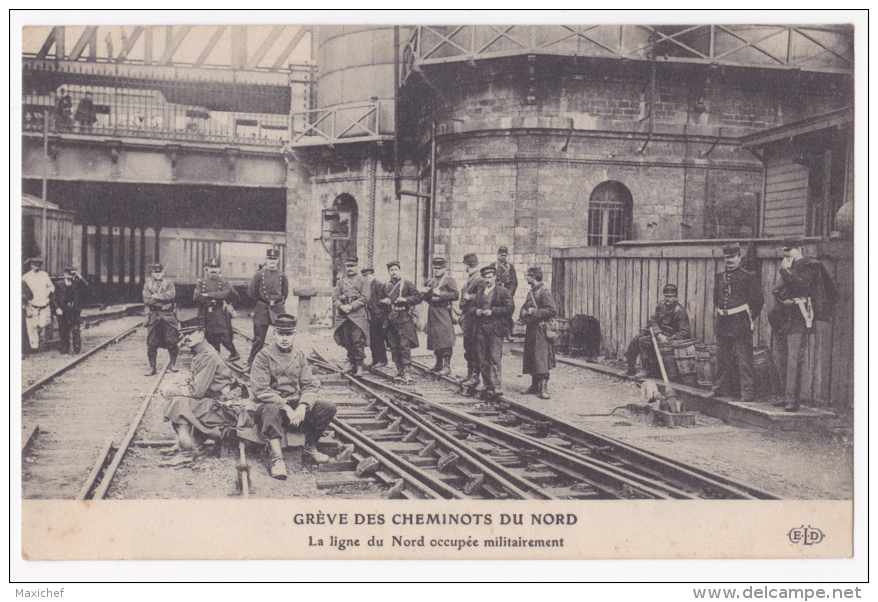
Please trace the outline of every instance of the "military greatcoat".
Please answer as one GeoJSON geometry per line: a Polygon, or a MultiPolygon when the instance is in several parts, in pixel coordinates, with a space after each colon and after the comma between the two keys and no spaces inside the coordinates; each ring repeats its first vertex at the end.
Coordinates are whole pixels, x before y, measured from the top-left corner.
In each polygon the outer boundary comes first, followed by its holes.
{"type": "Polygon", "coordinates": [[[288,281],[285,275],[278,270],[272,270],[264,268],[255,272],[248,289],[248,294],[256,303],[253,315],[253,324],[267,326],[273,323],[274,317],[284,312],[284,306],[288,293],[288,281]]]}
{"type": "Polygon", "coordinates": [[[474,311],[477,307],[476,300],[474,296],[467,301],[463,300],[463,295],[475,295],[479,289],[483,286],[484,280],[480,275],[479,271],[477,270],[470,274],[461,291],[461,300],[459,304],[461,313],[459,321],[465,339],[474,338],[476,331],[476,323],[474,311]]]}
{"type": "Polygon", "coordinates": [[[454,325],[452,321],[452,302],[459,298],[456,281],[446,273],[439,280],[433,279],[428,283],[429,290],[423,294],[423,298],[429,305],[427,323],[427,350],[433,350],[444,349],[454,347],[455,343],[454,325]],[[439,288],[439,296],[433,293],[434,288],[439,288]]]}
{"type": "Polygon", "coordinates": [[[163,322],[176,329],[180,327],[176,313],[176,292],[174,283],[168,279],[157,280],[150,278],[143,287],[143,300],[149,311],[147,326],[149,330],[153,330],[159,323],[163,322]]]}
{"type": "Polygon", "coordinates": [[[351,277],[345,277],[340,280],[334,290],[332,298],[335,310],[334,339],[338,345],[343,346],[345,338],[340,333],[341,328],[347,323],[351,325],[344,328],[357,327],[364,333],[365,344],[369,345],[369,330],[366,306],[370,303],[371,289],[370,283],[363,275],[357,274],[351,277]],[[344,304],[351,304],[351,311],[346,314],[339,311],[339,306],[344,304]]]}
{"type": "Polygon", "coordinates": [[[540,281],[528,294],[525,302],[522,307],[520,319],[526,326],[523,354],[523,373],[533,375],[546,375],[555,365],[555,355],[554,344],[546,337],[546,322],[557,316],[557,307],[551,294],[544,284],[540,281]],[[537,309],[534,313],[525,315],[525,311],[533,308],[537,309]]]}
{"type": "Polygon", "coordinates": [[[205,333],[228,335],[232,335],[231,323],[224,306],[225,301],[234,304],[238,302],[238,294],[223,276],[201,278],[197,281],[192,298],[199,305],[199,316],[204,319],[205,333]]]}

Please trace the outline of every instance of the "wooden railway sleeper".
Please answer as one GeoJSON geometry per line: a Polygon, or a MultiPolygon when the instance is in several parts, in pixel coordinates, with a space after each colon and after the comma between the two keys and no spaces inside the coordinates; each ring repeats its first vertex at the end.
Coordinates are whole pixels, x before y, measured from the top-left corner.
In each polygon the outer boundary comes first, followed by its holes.
{"type": "Polygon", "coordinates": [[[417,453],[418,457],[425,457],[434,451],[437,446],[437,442],[435,439],[427,440],[426,445],[417,453]]]}

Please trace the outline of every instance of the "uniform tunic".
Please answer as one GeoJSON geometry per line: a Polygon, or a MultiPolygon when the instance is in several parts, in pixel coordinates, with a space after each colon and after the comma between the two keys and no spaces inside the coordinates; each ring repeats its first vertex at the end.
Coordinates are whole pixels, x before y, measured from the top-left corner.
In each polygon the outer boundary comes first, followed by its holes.
{"type": "Polygon", "coordinates": [[[288,295],[288,281],[285,275],[278,270],[272,270],[264,268],[255,273],[248,288],[248,294],[256,303],[253,316],[254,325],[267,326],[273,323],[275,316],[284,313],[284,304],[288,295]]]}
{"type": "MultiPolygon", "coordinates": [[[[510,295],[513,299],[514,305],[514,298],[518,285],[518,281],[514,265],[508,262],[504,264],[498,261],[492,264],[496,270],[496,283],[509,291],[510,295]]],[[[504,336],[511,336],[513,331],[514,321],[511,313],[506,322],[508,329],[504,336]]]]}
{"type": "Polygon", "coordinates": [[[440,280],[433,279],[428,284],[429,290],[422,295],[424,301],[429,304],[427,323],[427,350],[435,350],[453,348],[455,344],[454,326],[452,320],[452,302],[459,298],[456,281],[446,273],[440,280]],[[439,288],[439,295],[433,295],[433,288],[439,288]]]}
{"type": "Polygon", "coordinates": [[[369,342],[373,364],[387,364],[385,329],[383,325],[383,313],[379,302],[383,294],[383,284],[373,277],[369,279],[370,295],[366,308],[369,327],[369,342]]]}
{"type": "Polygon", "coordinates": [[[398,343],[408,349],[417,348],[419,344],[414,321],[410,309],[421,302],[421,296],[413,283],[407,280],[401,279],[396,282],[389,282],[384,285],[382,298],[390,298],[391,306],[383,305],[385,331],[394,334],[398,343]]]}
{"type": "Polygon", "coordinates": [[[82,308],[86,293],[87,284],[79,278],[74,278],[69,286],[63,279],[57,286],[52,304],[56,310],[60,309],[62,313],[57,316],[59,333],[62,353],[69,350],[71,335],[72,337],[73,349],[76,354],[81,350],[80,328],[82,308]]]}
{"type": "Polygon", "coordinates": [[[339,346],[348,347],[351,343],[352,337],[345,330],[351,328],[356,328],[362,331],[365,344],[369,344],[369,327],[366,307],[371,298],[371,286],[364,276],[357,274],[351,277],[343,277],[338,283],[333,292],[332,298],[335,311],[334,334],[334,339],[339,346]],[[342,304],[351,304],[351,311],[346,314],[338,310],[342,304]]]}
{"type": "Polygon", "coordinates": [[[688,314],[685,309],[677,302],[670,306],[663,302],[659,302],[647,323],[647,327],[630,342],[626,355],[630,368],[633,369],[638,353],[641,357],[644,369],[652,376],[659,377],[661,374],[650,329],[654,327],[660,333],[666,336],[670,340],[685,340],[691,338],[690,324],[688,314]]]}
{"type": "Polygon", "coordinates": [[[717,309],[728,310],[747,304],[750,310],[728,315],[715,314],[715,331],[717,342],[717,373],[715,391],[730,394],[735,373],[739,376],[742,402],[754,400],[755,375],[753,365],[752,335],[751,320],[755,320],[761,311],[764,301],[759,279],[755,273],[745,270],[740,266],[733,270],[729,270],[716,274],[714,285],[714,304],[717,309]]]}
{"type": "Polygon", "coordinates": [[[147,340],[147,346],[151,348],[161,347],[168,349],[177,349],[177,332],[179,324],[176,314],[176,306],[175,302],[176,294],[174,283],[166,278],[159,280],[150,278],[146,283],[143,290],[143,302],[149,309],[147,324],[148,331],[147,340]]]}
{"type": "Polygon", "coordinates": [[[543,283],[539,282],[529,293],[524,304],[519,318],[526,326],[523,355],[523,373],[533,375],[546,375],[555,365],[555,355],[554,344],[546,337],[546,322],[557,316],[557,307],[551,294],[543,283]],[[533,313],[525,316],[524,311],[533,308],[537,310],[533,313]]]}
{"type": "Polygon", "coordinates": [[[474,297],[468,300],[464,300],[464,295],[474,295],[485,282],[476,269],[468,278],[461,290],[459,306],[461,313],[459,320],[462,331],[464,352],[464,356],[468,366],[468,371],[477,373],[479,368],[478,352],[476,347],[475,324],[475,316],[472,312],[476,306],[474,297]]]}
{"type": "Polygon", "coordinates": [[[199,305],[199,315],[204,321],[205,333],[232,337],[231,321],[225,310],[225,302],[234,304],[240,300],[237,293],[225,277],[218,275],[214,277],[210,276],[197,280],[192,299],[199,305]]]}

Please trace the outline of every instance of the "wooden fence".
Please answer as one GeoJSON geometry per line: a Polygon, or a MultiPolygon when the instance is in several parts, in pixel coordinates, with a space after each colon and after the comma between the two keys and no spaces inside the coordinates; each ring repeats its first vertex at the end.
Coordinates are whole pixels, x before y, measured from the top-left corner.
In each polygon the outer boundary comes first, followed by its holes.
{"type": "MultiPolygon", "coordinates": [[[[630,340],[642,329],[661,298],[662,287],[669,282],[678,286],[678,300],[688,311],[694,339],[709,343],[715,343],[714,328],[713,284],[715,273],[724,270],[721,246],[729,241],[706,241],[637,242],[621,243],[611,247],[580,247],[553,250],[552,290],[563,318],[581,314],[593,316],[600,321],[604,351],[609,357],[622,358],[630,340]]],[[[819,258],[832,276],[841,296],[831,325],[819,322],[810,345],[805,373],[812,379],[802,387],[818,401],[836,404],[852,403],[853,392],[853,245],[847,241],[816,242],[805,244],[804,256],[819,258]]],[[[771,330],[766,316],[775,303],[771,291],[780,284],[779,265],[782,257],[779,240],[755,241],[756,256],[766,302],[762,313],[756,322],[754,345],[771,345],[771,330]]],[[[738,241],[746,251],[748,241],[738,241]]]]}

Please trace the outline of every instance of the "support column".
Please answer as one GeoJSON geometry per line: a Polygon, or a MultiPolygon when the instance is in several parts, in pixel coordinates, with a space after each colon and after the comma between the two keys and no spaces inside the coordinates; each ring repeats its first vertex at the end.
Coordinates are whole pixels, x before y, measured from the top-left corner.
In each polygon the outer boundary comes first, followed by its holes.
{"type": "Polygon", "coordinates": [[[98,294],[102,294],[102,285],[103,281],[102,276],[102,226],[99,224],[95,224],[95,238],[94,242],[95,256],[95,271],[96,281],[98,284],[98,294]]]}
{"type": "MultiPolygon", "coordinates": [[[[287,180],[285,256],[284,269],[290,283],[290,290],[300,287],[312,287],[309,251],[309,245],[314,237],[310,233],[314,231],[310,221],[315,220],[310,210],[311,190],[310,174],[295,158],[288,159],[287,180]]],[[[298,308],[294,306],[293,294],[287,298],[285,310],[289,313],[295,313],[298,308]]],[[[307,316],[298,316],[300,329],[306,328],[311,315],[307,316]]]]}
{"type": "Polygon", "coordinates": [[[145,284],[146,280],[146,228],[142,226],[140,229],[140,252],[139,271],[141,288],[145,284]]]}
{"type": "Polygon", "coordinates": [[[154,229],[155,234],[154,245],[154,262],[161,262],[160,255],[160,233],[161,227],[157,225],[154,229]]]}
{"type": "Polygon", "coordinates": [[[83,278],[87,280],[89,272],[88,255],[88,245],[89,241],[88,232],[88,224],[82,224],[81,245],[80,272],[83,278]]]}
{"type": "Polygon", "coordinates": [[[136,265],[135,261],[136,247],[135,240],[136,232],[136,228],[133,224],[130,226],[129,257],[129,273],[130,277],[129,292],[129,299],[136,299],[137,284],[136,277],[136,265]]]}
{"type": "Polygon", "coordinates": [[[114,239],[113,226],[108,224],[107,243],[107,296],[111,297],[115,296],[114,277],[115,270],[114,269],[114,239]]]}

